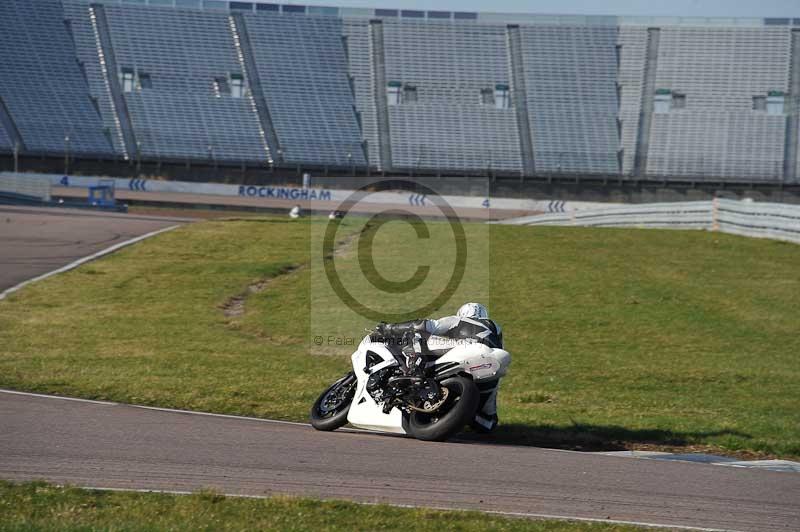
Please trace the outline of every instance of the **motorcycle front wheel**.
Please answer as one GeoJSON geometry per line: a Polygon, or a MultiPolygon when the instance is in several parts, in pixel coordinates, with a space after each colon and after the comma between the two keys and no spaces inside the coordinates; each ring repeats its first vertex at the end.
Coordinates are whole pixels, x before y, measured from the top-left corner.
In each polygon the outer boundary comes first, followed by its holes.
{"type": "Polygon", "coordinates": [[[338,380],[322,393],[313,405],[310,414],[310,421],[313,428],[322,431],[333,431],[347,424],[347,418],[356,388],[356,378],[354,372],[350,372],[338,380]]]}
{"type": "Polygon", "coordinates": [[[440,385],[448,389],[449,393],[447,400],[438,410],[432,413],[412,412],[408,417],[405,423],[406,432],[418,439],[426,441],[443,441],[463,429],[465,425],[471,421],[475,414],[479,405],[480,392],[475,384],[471,379],[461,376],[455,376],[443,380],[440,385]]]}

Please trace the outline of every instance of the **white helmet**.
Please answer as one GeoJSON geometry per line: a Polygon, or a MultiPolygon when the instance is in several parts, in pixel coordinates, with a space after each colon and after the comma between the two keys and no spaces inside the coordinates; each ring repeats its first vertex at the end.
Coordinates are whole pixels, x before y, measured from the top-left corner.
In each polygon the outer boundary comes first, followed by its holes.
{"type": "Polygon", "coordinates": [[[470,302],[472,303],[466,303],[459,308],[457,312],[457,316],[461,318],[471,318],[488,319],[488,312],[485,306],[479,303],[470,302]]]}

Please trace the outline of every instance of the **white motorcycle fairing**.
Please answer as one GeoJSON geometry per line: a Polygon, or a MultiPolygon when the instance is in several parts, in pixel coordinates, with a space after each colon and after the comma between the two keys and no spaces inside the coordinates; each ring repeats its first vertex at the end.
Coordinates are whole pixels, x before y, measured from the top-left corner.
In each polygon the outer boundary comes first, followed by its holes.
{"type": "MultiPolygon", "coordinates": [[[[399,365],[392,353],[383,343],[373,341],[367,335],[351,357],[354,372],[357,379],[357,387],[347,418],[348,422],[355,427],[379,431],[402,434],[406,433],[403,424],[403,414],[396,406],[387,414],[383,413],[382,406],[377,404],[366,388],[370,374],[388,367],[399,365]],[[375,353],[382,361],[373,365],[366,371],[368,352],[375,353]]],[[[507,351],[490,347],[477,343],[461,343],[428,365],[434,365],[437,376],[465,373],[471,375],[476,384],[498,381],[505,375],[511,358],[507,351]]],[[[484,393],[496,395],[497,385],[484,393]]]]}

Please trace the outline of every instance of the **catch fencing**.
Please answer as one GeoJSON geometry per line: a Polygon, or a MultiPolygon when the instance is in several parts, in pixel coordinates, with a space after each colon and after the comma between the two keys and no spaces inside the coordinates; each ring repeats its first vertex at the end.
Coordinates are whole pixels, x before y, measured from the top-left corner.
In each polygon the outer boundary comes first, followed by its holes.
{"type": "Polygon", "coordinates": [[[716,198],[711,201],[703,201],[630,205],[615,205],[610,207],[524,217],[497,222],[502,224],[601,227],[625,227],[648,228],[691,229],[717,231],[745,236],[781,240],[800,244],[800,206],[770,203],[760,203],[716,198]]]}

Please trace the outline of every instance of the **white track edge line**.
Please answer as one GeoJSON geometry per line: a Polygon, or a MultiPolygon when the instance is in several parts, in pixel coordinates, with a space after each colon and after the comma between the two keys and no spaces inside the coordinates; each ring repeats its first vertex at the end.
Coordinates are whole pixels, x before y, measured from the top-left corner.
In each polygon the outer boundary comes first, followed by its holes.
{"type": "Polygon", "coordinates": [[[5,389],[0,388],[0,393],[49,399],[63,400],[110,406],[121,406],[142,409],[176,413],[225,418],[274,423],[304,426],[311,426],[306,423],[286,421],[235,415],[176,409],[143,405],[139,405],[107,401],[68,397],[64,396],[43,394],[5,389]]]}
{"type": "MultiPolygon", "coordinates": [[[[295,422],[289,421],[238,415],[226,414],[198,411],[149,406],[145,405],[137,405],[122,403],[113,403],[119,406],[123,406],[141,409],[193,415],[252,421],[268,423],[289,425],[307,427],[311,427],[311,423],[295,422]]],[[[378,431],[373,431],[351,427],[339,429],[343,432],[353,432],[378,433],[378,431]]]]}
{"type": "Polygon", "coordinates": [[[104,249],[100,251],[76,260],[75,261],[57,269],[27,280],[9,288],[0,293],[0,300],[5,299],[9,294],[13,293],[30,284],[73,269],[89,261],[95,260],[122,248],[136,243],[159,234],[176,229],[182,225],[178,224],[158,230],[127,240],[104,249]]]}
{"type": "MultiPolygon", "coordinates": [[[[0,393],[49,399],[63,400],[108,406],[120,406],[141,409],[202,416],[214,417],[270,423],[309,427],[312,425],[305,423],[237,415],[206,412],[158,407],[106,401],[70,397],[12,390],[0,388],[0,393]]],[[[340,429],[344,432],[358,432],[373,433],[377,434],[379,432],[355,428],[340,429]]]]}
{"type": "MultiPolygon", "coordinates": [[[[311,427],[310,423],[296,422],[256,417],[179,409],[105,401],[19,391],[0,388],[0,393],[49,399],[63,400],[110,406],[118,406],[173,413],[241,420],[306,427],[311,427]]],[[[740,462],[733,464],[725,462],[698,462],[690,460],[680,460],[672,459],[659,461],[666,462],[690,463],[696,465],[725,466],[762,471],[770,471],[784,473],[796,473],[793,471],[787,471],[758,467],[749,466],[740,462]]],[[[658,461],[659,459],[646,456],[626,455],[611,455],[603,453],[587,453],[576,450],[548,448],[537,448],[550,452],[556,452],[578,454],[590,454],[600,456],[606,456],[610,458],[631,459],[658,461]]],[[[398,437],[400,434],[350,427],[342,427],[339,432],[361,433],[386,435],[398,437]]],[[[455,437],[455,441],[466,443],[473,443],[469,440],[460,440],[455,437]]]]}
{"type": "Polygon", "coordinates": [[[105,401],[69,397],[63,396],[51,395],[5,389],[0,389],[0,393],[25,396],[35,397],[49,399],[56,399],[79,402],[111,406],[117,404],[117,403],[105,401]]]}
{"type": "MultiPolygon", "coordinates": [[[[0,393],[49,399],[63,400],[110,406],[118,406],[173,413],[251,421],[307,427],[312,427],[309,423],[287,421],[238,415],[217,413],[160,407],[87,399],[20,391],[0,388],[0,393]]],[[[631,456],[612,455],[601,453],[588,453],[566,449],[538,448],[545,451],[578,454],[589,454],[629,460],[634,459],[658,461],[658,459],[645,456],[631,456]]],[[[727,465],[744,469],[784,472],[765,468],[752,467],[738,463],[733,465],[723,462],[697,462],[689,460],[660,460],[664,462],[670,462],[691,463],[697,465],[727,465]]],[[[391,433],[354,427],[343,427],[338,431],[345,432],[388,435],[393,436],[402,436],[395,433],[391,433]]],[[[467,440],[457,440],[466,443],[472,443],[467,440]]]]}
{"type": "MultiPolygon", "coordinates": [[[[414,509],[429,509],[442,511],[463,512],[477,512],[500,516],[573,521],[633,525],[652,528],[663,528],[681,530],[692,530],[702,532],[738,532],[734,529],[724,529],[700,527],[685,525],[665,524],[640,521],[607,519],[560,515],[520,512],[511,512],[492,510],[483,510],[437,506],[425,506],[397,503],[355,501],[344,499],[334,499],[318,498],[322,501],[341,501],[368,506],[376,506],[383,505],[397,508],[414,509]]],[[[155,493],[177,495],[188,495],[197,494],[198,491],[134,488],[100,487],[53,484],[58,487],[72,487],[87,490],[145,493],[155,493]]],[[[231,494],[223,493],[224,497],[255,499],[269,499],[274,495],[231,494]]]]}
{"type": "Polygon", "coordinates": [[[175,413],[189,414],[194,415],[223,418],[254,421],[282,424],[310,427],[310,424],[307,423],[268,419],[249,416],[244,416],[197,411],[148,406],[144,405],[132,405],[121,403],[117,403],[119,405],[142,409],[175,413]]]}

